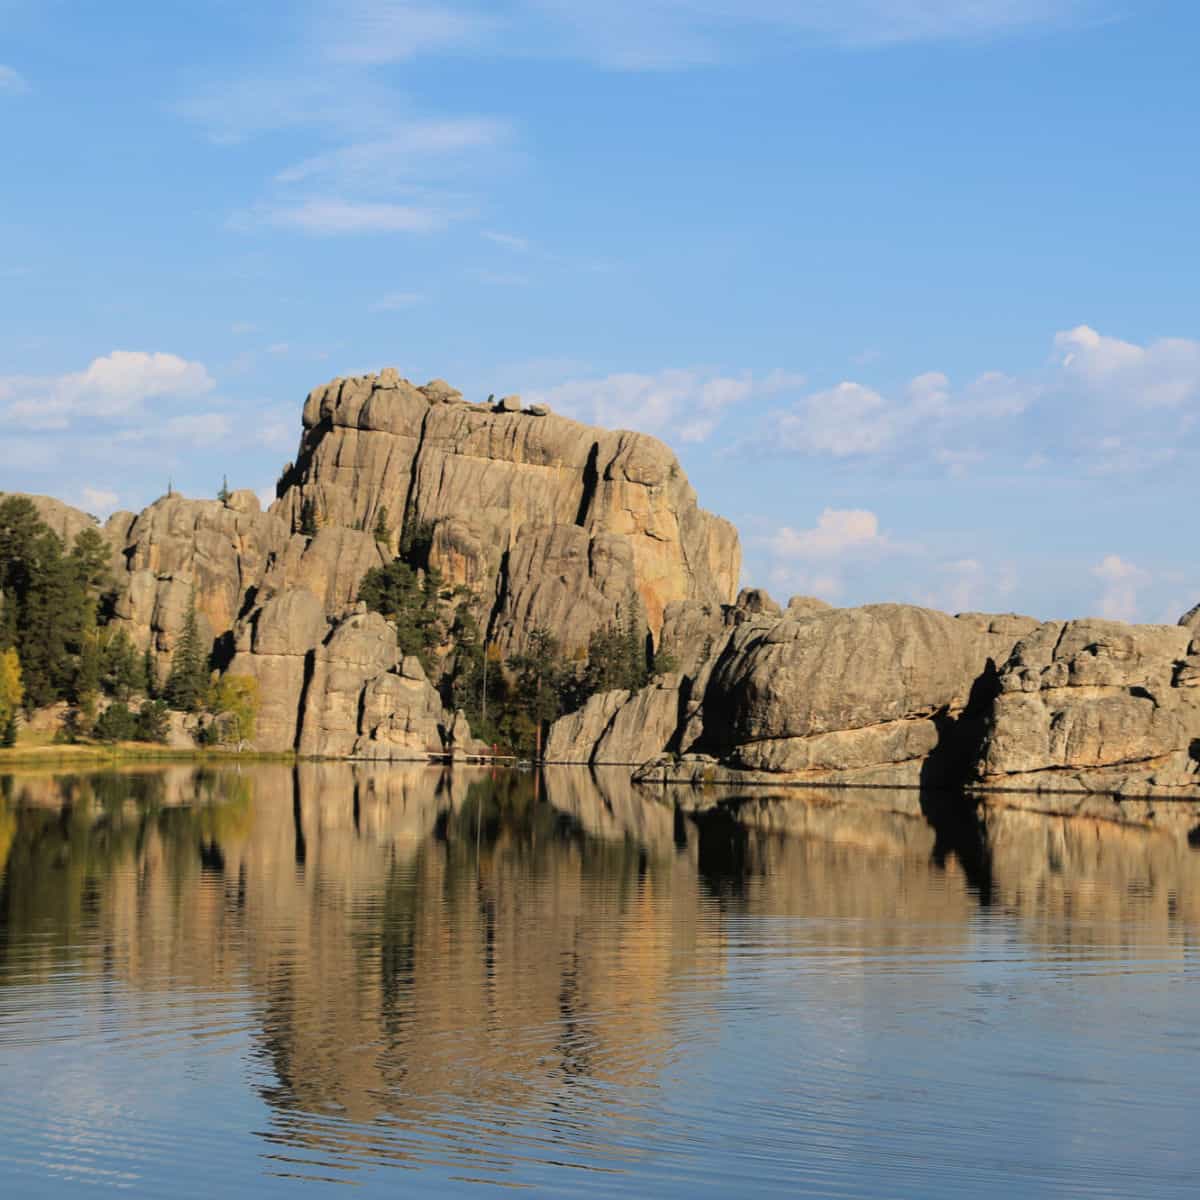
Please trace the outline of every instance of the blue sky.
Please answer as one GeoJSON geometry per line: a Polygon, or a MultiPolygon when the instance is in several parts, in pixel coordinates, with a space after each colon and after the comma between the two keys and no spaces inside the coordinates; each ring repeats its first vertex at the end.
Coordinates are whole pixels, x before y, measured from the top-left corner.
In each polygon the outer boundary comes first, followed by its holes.
{"type": "Polygon", "coordinates": [[[1200,344],[1197,8],[1174,0],[508,0],[490,3],[302,0],[297,3],[0,1],[0,123],[8,169],[0,198],[0,487],[50,492],[99,512],[144,505],[166,486],[210,496],[222,482],[268,490],[295,448],[304,394],[331,377],[393,365],[418,382],[442,376],[476,397],[517,391],[587,420],[652,431],[677,449],[704,504],[740,526],[748,582],[846,604],[894,598],[948,607],[1172,621],[1200,598],[1200,566],[1181,536],[1200,456],[1200,344]]]}

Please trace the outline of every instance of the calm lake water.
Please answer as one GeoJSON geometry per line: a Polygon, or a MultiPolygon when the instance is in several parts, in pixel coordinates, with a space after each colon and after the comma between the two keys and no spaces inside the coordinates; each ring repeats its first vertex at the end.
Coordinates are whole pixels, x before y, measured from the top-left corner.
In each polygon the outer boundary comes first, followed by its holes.
{"type": "Polygon", "coordinates": [[[109,1190],[168,1197],[313,1195],[354,1184],[361,1194],[478,1196],[501,1187],[588,1196],[1193,1197],[1200,1185],[1200,855],[1195,812],[1161,810],[1154,829],[996,808],[948,822],[910,793],[798,793],[782,801],[751,797],[728,814],[697,819],[670,803],[637,795],[621,775],[565,769],[534,775],[337,765],[0,776],[0,1195],[56,1198],[109,1190]]]}

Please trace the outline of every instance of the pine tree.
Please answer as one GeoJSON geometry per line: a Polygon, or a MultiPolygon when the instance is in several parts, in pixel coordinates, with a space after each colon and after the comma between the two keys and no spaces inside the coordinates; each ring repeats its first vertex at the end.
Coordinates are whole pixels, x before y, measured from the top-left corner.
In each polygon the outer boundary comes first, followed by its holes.
{"type": "Polygon", "coordinates": [[[232,494],[228,486],[227,474],[223,479],[222,485],[217,494],[218,500],[223,504],[228,504],[232,494]]]}
{"type": "Polygon", "coordinates": [[[105,641],[101,654],[100,683],[108,694],[122,701],[127,700],[132,693],[146,691],[145,663],[138,655],[136,649],[125,628],[121,626],[105,641]]]}
{"type": "Polygon", "coordinates": [[[307,497],[301,502],[300,519],[300,532],[304,535],[310,537],[315,536],[318,531],[318,520],[315,502],[312,498],[307,497]]]}
{"type": "Polygon", "coordinates": [[[183,628],[172,658],[171,668],[163,690],[165,698],[173,709],[195,713],[202,707],[208,684],[208,653],[201,643],[193,589],[190,595],[183,628]]]}
{"type": "Polygon", "coordinates": [[[388,522],[388,514],[386,506],[381,506],[378,511],[373,530],[373,535],[377,543],[390,548],[392,534],[388,522]]]}
{"type": "Polygon", "coordinates": [[[160,690],[158,672],[152,645],[148,644],[143,654],[142,667],[142,675],[144,679],[144,687],[148,699],[153,700],[158,699],[160,690]]]}

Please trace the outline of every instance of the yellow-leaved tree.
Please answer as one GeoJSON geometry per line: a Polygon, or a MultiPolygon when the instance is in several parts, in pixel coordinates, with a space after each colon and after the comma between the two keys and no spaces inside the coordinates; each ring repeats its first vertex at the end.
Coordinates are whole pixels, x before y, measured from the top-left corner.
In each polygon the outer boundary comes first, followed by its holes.
{"type": "Polygon", "coordinates": [[[15,745],[19,716],[19,710],[24,699],[20,660],[15,649],[11,648],[0,653],[0,746],[11,746],[15,745]]]}
{"type": "Polygon", "coordinates": [[[226,675],[219,678],[213,686],[209,702],[210,711],[216,716],[215,726],[219,730],[220,740],[235,745],[239,751],[254,738],[256,720],[259,707],[259,686],[256,677],[239,675],[226,675]]]}

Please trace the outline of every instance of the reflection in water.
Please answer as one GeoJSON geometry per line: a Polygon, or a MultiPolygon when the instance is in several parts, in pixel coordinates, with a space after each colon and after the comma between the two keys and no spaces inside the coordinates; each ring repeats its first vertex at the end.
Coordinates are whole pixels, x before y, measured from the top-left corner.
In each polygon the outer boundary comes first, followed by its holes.
{"type": "Polygon", "coordinates": [[[695,797],[635,791],[624,773],[568,768],[535,774],[311,763],[298,765],[0,777],[0,1046],[11,1087],[0,1101],[0,1180],[10,1172],[24,1195],[58,1195],[85,1181],[182,1194],[269,1194],[298,1177],[395,1189],[395,1170],[438,1194],[478,1190],[479,1180],[608,1194],[842,1191],[863,1195],[1006,1194],[1014,1177],[1043,1194],[1112,1194],[1131,1137],[1158,1155],[1138,1176],[1140,1194],[1181,1195],[1197,1164],[1180,1101],[1197,1095],[1186,1053],[1200,1048],[1191,982],[1200,903],[1195,811],[1143,812],[1144,827],[871,791],[731,797],[704,812],[687,812],[695,797]]]}

